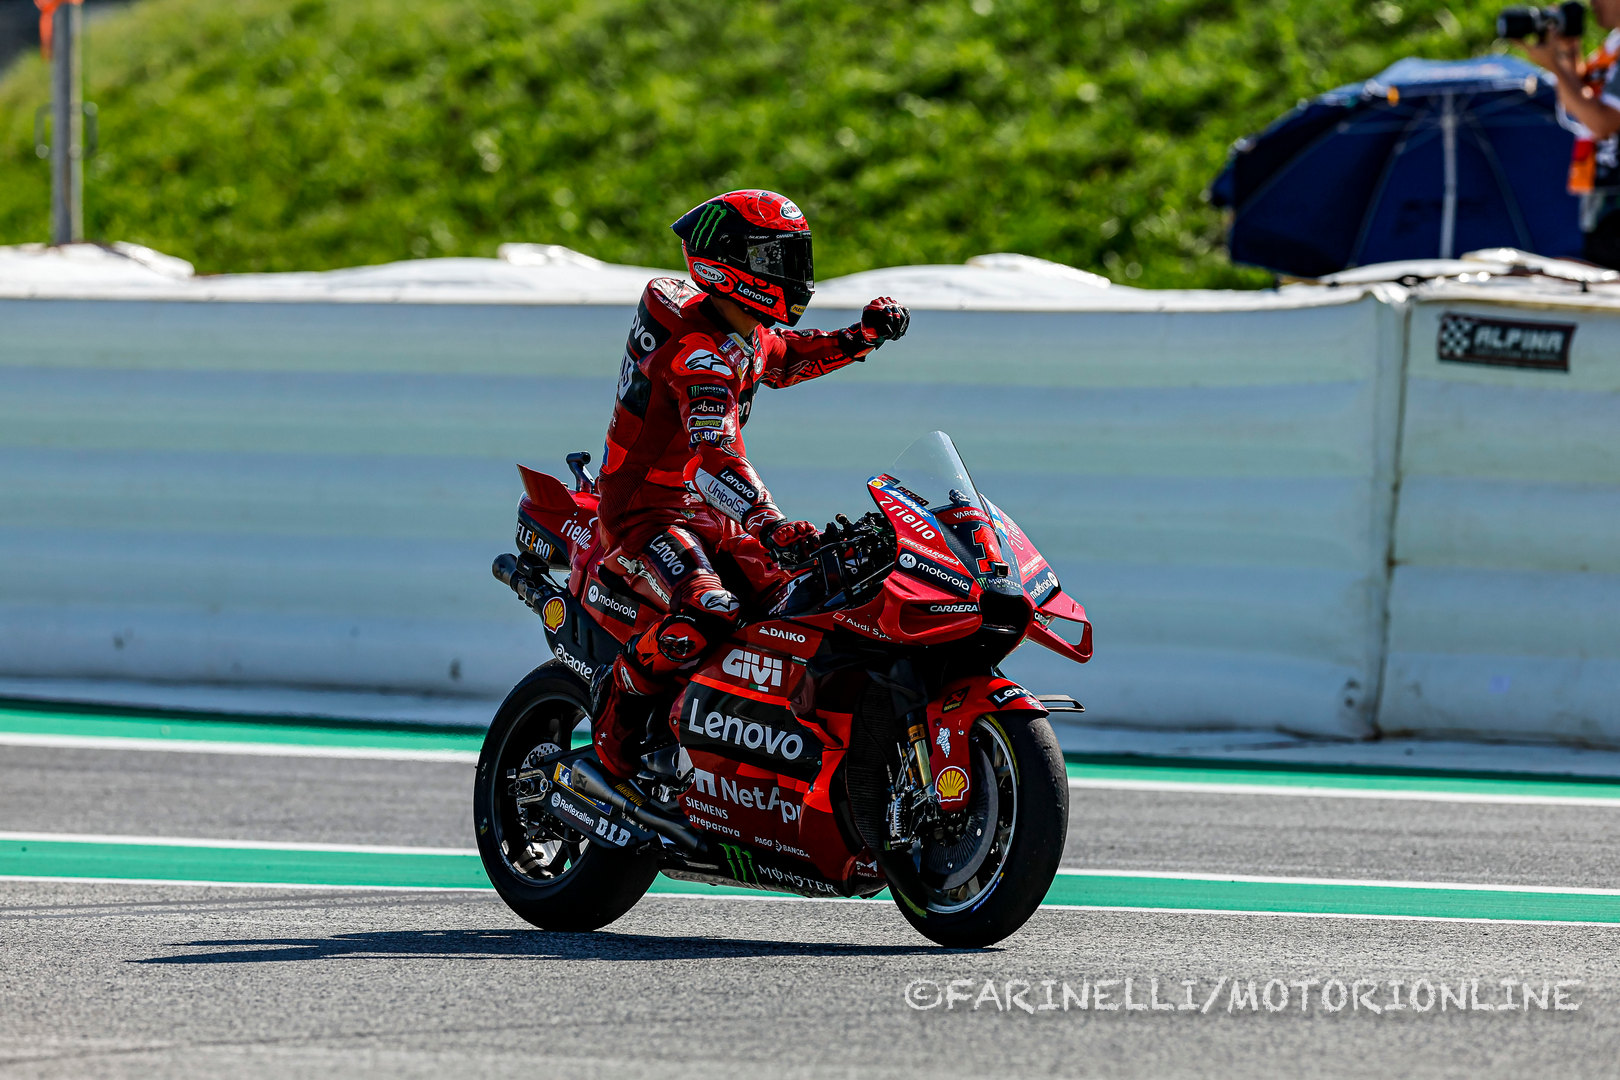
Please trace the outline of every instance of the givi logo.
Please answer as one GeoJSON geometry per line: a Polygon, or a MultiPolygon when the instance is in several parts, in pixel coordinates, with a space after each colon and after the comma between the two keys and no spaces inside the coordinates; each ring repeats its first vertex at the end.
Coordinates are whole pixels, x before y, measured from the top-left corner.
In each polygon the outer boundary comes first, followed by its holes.
{"type": "Polygon", "coordinates": [[[740,649],[733,649],[722,662],[722,670],[729,675],[760,686],[782,686],[782,663],[779,658],[771,657],[740,649]]]}

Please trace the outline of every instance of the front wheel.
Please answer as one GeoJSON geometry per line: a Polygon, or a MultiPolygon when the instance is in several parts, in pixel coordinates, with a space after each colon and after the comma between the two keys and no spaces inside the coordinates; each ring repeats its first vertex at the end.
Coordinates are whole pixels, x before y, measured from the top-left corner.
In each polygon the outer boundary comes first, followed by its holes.
{"type": "Polygon", "coordinates": [[[893,852],[880,856],[897,906],[916,930],[940,945],[963,948],[984,948],[1016,932],[1039,906],[1054,880],[1065,844],[1068,820],[1068,783],[1063,758],[1050,725],[1043,717],[1017,713],[979,716],[970,732],[973,766],[973,791],[966,826],[953,843],[926,842],[915,853],[893,852]]]}
{"type": "Polygon", "coordinates": [[[656,853],[636,853],[602,846],[538,810],[520,806],[511,788],[516,771],[569,748],[573,729],[585,717],[590,695],[579,678],[554,660],[534,670],[512,690],[495,715],[480,753],[474,792],[474,817],[481,861],[496,891],[514,912],[529,923],[552,931],[585,931],[598,929],[622,916],[645,894],[658,872],[656,853]]]}

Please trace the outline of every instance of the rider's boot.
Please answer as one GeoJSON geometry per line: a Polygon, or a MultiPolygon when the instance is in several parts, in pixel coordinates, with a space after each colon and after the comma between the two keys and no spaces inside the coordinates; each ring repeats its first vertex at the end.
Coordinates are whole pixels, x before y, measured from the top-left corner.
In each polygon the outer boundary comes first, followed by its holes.
{"type": "Polygon", "coordinates": [[[645,750],[649,723],[666,697],[664,681],[653,678],[625,655],[621,655],[593,688],[592,707],[594,742],[597,756],[605,769],[617,779],[633,781],[642,767],[640,757],[645,750]]]}
{"type": "MultiPolygon", "coordinates": [[[[593,716],[600,719],[595,726],[598,755],[604,766],[623,779],[632,779],[640,768],[639,755],[656,747],[645,746],[651,719],[658,718],[660,730],[669,703],[668,693],[680,679],[682,671],[696,665],[730,622],[712,614],[693,615],[677,613],[666,616],[657,626],[633,638],[593,690],[593,716]],[[660,703],[665,706],[665,714],[656,713],[660,703]]],[[[733,607],[736,599],[725,592],[733,607]]],[[[662,746],[665,740],[658,738],[654,744],[662,746]]]]}

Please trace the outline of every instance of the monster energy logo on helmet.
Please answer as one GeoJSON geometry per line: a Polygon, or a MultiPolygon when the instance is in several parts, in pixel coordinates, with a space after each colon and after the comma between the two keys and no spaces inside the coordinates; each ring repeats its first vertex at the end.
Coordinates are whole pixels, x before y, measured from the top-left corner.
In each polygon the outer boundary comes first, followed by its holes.
{"type": "Polygon", "coordinates": [[[727,208],[723,203],[711,202],[702,207],[698,220],[694,227],[691,238],[693,246],[698,249],[704,248],[714,241],[720,224],[724,219],[727,208]]]}

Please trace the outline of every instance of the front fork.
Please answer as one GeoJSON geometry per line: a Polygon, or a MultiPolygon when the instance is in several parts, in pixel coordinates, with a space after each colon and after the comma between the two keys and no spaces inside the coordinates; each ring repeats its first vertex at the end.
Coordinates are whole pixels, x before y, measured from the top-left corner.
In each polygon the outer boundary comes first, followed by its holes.
{"type": "Polygon", "coordinates": [[[873,673],[875,678],[890,692],[893,714],[906,734],[901,776],[896,777],[887,814],[888,833],[887,846],[890,850],[911,847],[919,832],[939,818],[939,808],[930,750],[929,702],[926,689],[910,660],[902,658],[896,661],[887,673],[873,673]]]}
{"type": "Polygon", "coordinates": [[[914,774],[920,788],[926,789],[932,786],[933,780],[930,758],[928,727],[926,722],[912,724],[907,728],[914,774]]]}

